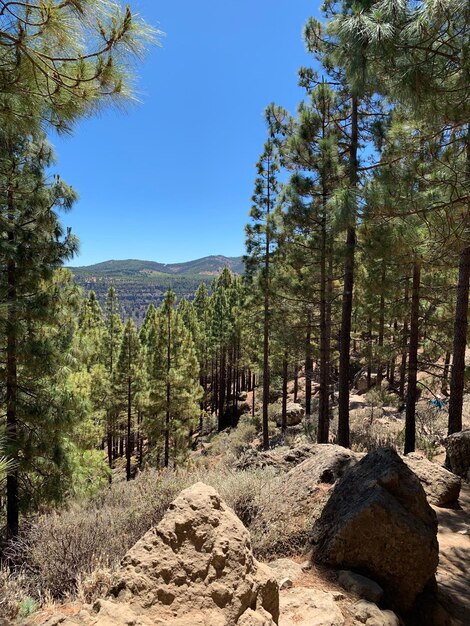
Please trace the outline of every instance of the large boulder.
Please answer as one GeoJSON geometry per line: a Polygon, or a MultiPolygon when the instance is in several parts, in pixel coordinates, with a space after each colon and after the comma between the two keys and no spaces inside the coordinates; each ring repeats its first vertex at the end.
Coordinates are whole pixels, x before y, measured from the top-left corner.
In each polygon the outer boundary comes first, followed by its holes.
{"type": "Polygon", "coordinates": [[[354,382],[354,386],[357,391],[357,394],[360,395],[364,394],[370,389],[376,385],[376,376],[375,374],[371,376],[370,384],[366,374],[361,370],[356,376],[354,382]]]}
{"type": "Polygon", "coordinates": [[[461,487],[461,482],[460,478],[437,463],[433,463],[424,457],[416,453],[406,455],[403,459],[407,465],[418,477],[424,489],[430,504],[440,507],[445,507],[454,504],[458,501],[461,487]]]}
{"type": "MultiPolygon", "coordinates": [[[[288,402],[286,408],[286,412],[287,426],[294,426],[300,424],[305,414],[305,410],[299,403],[288,402]]],[[[279,427],[282,423],[282,409],[280,411],[274,414],[273,418],[279,427]]]]}
{"type": "Polygon", "coordinates": [[[315,452],[316,447],[315,444],[303,444],[294,447],[280,446],[268,451],[259,451],[254,448],[249,448],[242,454],[234,465],[235,469],[244,470],[255,469],[269,467],[281,471],[287,471],[312,456],[315,452]]]}
{"type": "Polygon", "coordinates": [[[393,449],[379,449],[367,455],[346,473],[335,487],[321,515],[313,526],[312,541],[315,545],[314,558],[317,562],[352,570],[368,576],[380,584],[384,591],[384,600],[387,606],[406,612],[411,608],[418,595],[434,577],[438,563],[437,520],[435,513],[427,501],[425,493],[417,477],[407,466],[393,449]]]}
{"type": "Polygon", "coordinates": [[[447,465],[452,472],[466,480],[470,480],[470,428],[453,434],[446,438],[445,444],[447,455],[447,465]]]}
{"type": "Polygon", "coordinates": [[[355,453],[336,445],[324,444],[313,444],[310,450],[311,457],[297,465],[286,473],[281,473],[270,489],[272,504],[260,510],[250,527],[256,535],[270,537],[269,544],[264,546],[262,552],[268,558],[277,555],[288,556],[303,550],[308,543],[313,521],[320,516],[335,481],[357,462],[355,453]]]}
{"type": "Polygon", "coordinates": [[[279,615],[279,598],[277,582],[269,568],[254,559],[251,546],[250,534],[236,515],[223,501],[214,489],[201,482],[181,492],[157,527],[149,531],[127,554],[123,561],[113,595],[140,614],[143,608],[151,618],[160,618],[162,624],[178,624],[191,615],[191,624],[235,625],[252,623],[271,624],[277,623],[279,615]]]}
{"type": "Polygon", "coordinates": [[[306,490],[321,483],[328,484],[333,484],[353,467],[357,463],[360,456],[350,450],[334,444],[316,444],[311,446],[310,451],[310,457],[295,467],[287,474],[286,479],[291,483],[294,490],[306,488],[306,490]]]}

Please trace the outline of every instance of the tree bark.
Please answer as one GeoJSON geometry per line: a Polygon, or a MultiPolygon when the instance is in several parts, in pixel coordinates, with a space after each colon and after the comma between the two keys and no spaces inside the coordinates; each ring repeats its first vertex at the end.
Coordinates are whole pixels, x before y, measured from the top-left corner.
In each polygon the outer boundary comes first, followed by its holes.
{"type": "Polygon", "coordinates": [[[312,313],[309,306],[307,313],[307,325],[305,343],[305,398],[306,414],[311,415],[312,380],[313,374],[313,360],[311,340],[312,324],[312,313]]]}
{"type": "Polygon", "coordinates": [[[127,417],[127,430],[126,453],[126,480],[129,481],[131,480],[131,425],[132,414],[131,395],[131,378],[129,375],[128,380],[128,395],[127,402],[128,406],[127,417]]]}
{"type": "Polygon", "coordinates": [[[384,263],[382,270],[382,277],[381,275],[382,286],[380,298],[379,315],[379,323],[378,344],[379,354],[378,358],[377,377],[376,388],[381,389],[383,378],[383,359],[382,350],[384,343],[385,315],[385,301],[384,292],[386,276],[386,269],[384,263]]]}
{"type": "Polygon", "coordinates": [[[321,233],[320,285],[320,377],[319,400],[319,407],[317,437],[317,443],[328,443],[329,437],[329,372],[330,368],[329,357],[329,342],[327,316],[328,279],[327,274],[327,243],[326,220],[326,207],[327,195],[325,187],[323,190],[323,201],[324,209],[322,218],[321,233]]]}
{"type": "Polygon", "coordinates": [[[448,383],[450,366],[451,354],[449,351],[447,351],[445,357],[444,367],[443,372],[443,379],[441,388],[441,392],[445,395],[449,394],[448,393],[448,383]]]}
{"type": "Polygon", "coordinates": [[[407,371],[408,343],[409,328],[408,319],[409,289],[409,283],[407,277],[406,281],[404,301],[406,313],[406,316],[403,325],[402,357],[401,361],[400,370],[400,384],[399,393],[401,398],[404,399],[405,397],[406,369],[407,371]]]}
{"type": "Polygon", "coordinates": [[[225,411],[226,406],[226,369],[227,371],[226,362],[227,359],[226,354],[226,349],[222,347],[220,363],[219,388],[218,408],[219,418],[219,431],[220,431],[227,427],[225,411]]]}
{"type": "Polygon", "coordinates": [[[285,351],[283,361],[283,376],[282,399],[282,411],[281,426],[281,430],[283,434],[287,431],[287,405],[288,383],[288,356],[285,351]]]}
{"type": "Polygon", "coordinates": [[[167,322],[167,366],[166,389],[166,408],[165,421],[164,444],[164,464],[165,468],[169,468],[170,444],[170,423],[171,419],[170,414],[171,388],[170,378],[171,362],[171,309],[168,305],[167,322]]]}
{"type": "Polygon", "coordinates": [[[415,415],[416,411],[417,389],[418,356],[419,340],[419,316],[420,294],[421,267],[419,262],[415,262],[413,268],[413,277],[411,307],[410,324],[409,358],[408,363],[408,384],[406,406],[405,431],[405,440],[404,453],[407,454],[415,451],[416,433],[416,426],[415,415]]]}
{"type": "Polygon", "coordinates": [[[449,407],[448,430],[449,435],[462,430],[462,413],[465,378],[465,355],[467,342],[468,320],[469,292],[470,264],[470,245],[461,252],[459,267],[459,277],[457,291],[454,325],[453,354],[451,373],[449,407]]]}
{"type": "MultiPolygon", "coordinates": [[[[338,430],[337,443],[345,448],[350,448],[349,401],[350,364],[351,319],[352,315],[356,237],[356,215],[351,216],[350,224],[347,229],[346,246],[344,269],[344,279],[341,322],[340,341],[339,369],[338,430]]],[[[357,189],[358,177],[358,97],[352,96],[351,121],[350,166],[350,184],[352,189],[357,189]]]]}
{"type": "Polygon", "coordinates": [[[269,449],[269,434],[268,413],[270,390],[270,373],[269,362],[270,340],[270,238],[270,230],[271,194],[271,163],[268,159],[267,186],[267,210],[265,240],[264,277],[264,307],[263,330],[263,382],[262,419],[263,447],[264,451],[269,449]]]}
{"type": "MultiPolygon", "coordinates": [[[[7,266],[7,283],[8,303],[6,371],[6,445],[7,457],[15,464],[18,453],[17,393],[18,389],[17,354],[17,292],[16,265],[14,259],[9,259],[7,266]]],[[[7,538],[17,537],[19,530],[19,494],[18,471],[14,466],[7,471],[7,538]]],[[[8,217],[10,224],[8,235],[8,243],[13,248],[15,238],[14,229],[13,201],[9,193],[8,217]]]]}

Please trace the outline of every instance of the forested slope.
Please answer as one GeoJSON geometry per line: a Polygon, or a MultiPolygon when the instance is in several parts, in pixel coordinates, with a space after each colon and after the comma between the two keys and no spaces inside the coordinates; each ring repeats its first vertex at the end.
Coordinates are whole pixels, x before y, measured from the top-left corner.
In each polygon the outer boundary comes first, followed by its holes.
{"type": "Polygon", "coordinates": [[[104,305],[109,287],[114,286],[118,294],[123,317],[132,317],[139,325],[144,318],[146,310],[151,303],[158,305],[162,303],[165,292],[169,289],[174,291],[178,299],[184,297],[192,299],[201,281],[209,286],[214,278],[226,267],[237,274],[243,274],[243,262],[241,257],[227,257],[221,255],[207,257],[183,263],[165,264],[151,261],[129,260],[112,260],[88,266],[71,268],[77,283],[87,291],[94,290],[100,303],[104,305]]]}

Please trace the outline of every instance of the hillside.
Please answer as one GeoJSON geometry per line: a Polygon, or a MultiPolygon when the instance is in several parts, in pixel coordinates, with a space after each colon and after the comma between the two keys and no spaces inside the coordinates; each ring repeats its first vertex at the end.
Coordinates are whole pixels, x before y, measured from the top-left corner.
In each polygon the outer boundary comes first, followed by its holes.
{"type": "Polygon", "coordinates": [[[242,257],[227,257],[221,255],[206,257],[183,263],[165,264],[152,261],[134,260],[111,260],[89,266],[73,267],[69,268],[73,273],[78,284],[86,290],[94,290],[103,306],[108,289],[112,285],[116,288],[122,307],[124,316],[131,316],[138,322],[142,320],[150,303],[157,305],[161,302],[164,294],[170,288],[174,290],[179,300],[183,296],[192,297],[200,283],[204,282],[209,286],[213,279],[227,266],[233,272],[239,274],[243,273],[243,262],[242,257]]]}

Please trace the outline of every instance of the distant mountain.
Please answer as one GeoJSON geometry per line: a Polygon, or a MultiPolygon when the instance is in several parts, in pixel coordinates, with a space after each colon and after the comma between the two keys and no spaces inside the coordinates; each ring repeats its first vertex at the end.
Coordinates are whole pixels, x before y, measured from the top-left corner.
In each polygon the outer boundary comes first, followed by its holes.
{"type": "Polygon", "coordinates": [[[244,270],[242,257],[227,257],[222,256],[210,256],[184,263],[164,264],[152,261],[132,260],[111,260],[93,265],[68,268],[73,272],[76,282],[87,291],[94,289],[103,307],[106,299],[106,293],[111,285],[116,288],[121,304],[124,317],[132,317],[140,324],[150,303],[160,304],[166,291],[171,288],[179,299],[183,297],[192,298],[199,284],[203,282],[209,286],[213,279],[226,267],[236,274],[242,274],[244,270]]]}
{"type": "Polygon", "coordinates": [[[234,273],[241,274],[244,270],[242,257],[226,257],[221,255],[219,256],[208,256],[192,261],[180,263],[167,264],[151,261],[131,260],[111,260],[89,266],[70,268],[76,276],[86,275],[127,276],[139,274],[158,274],[181,275],[204,276],[217,276],[226,266],[234,273]]]}

